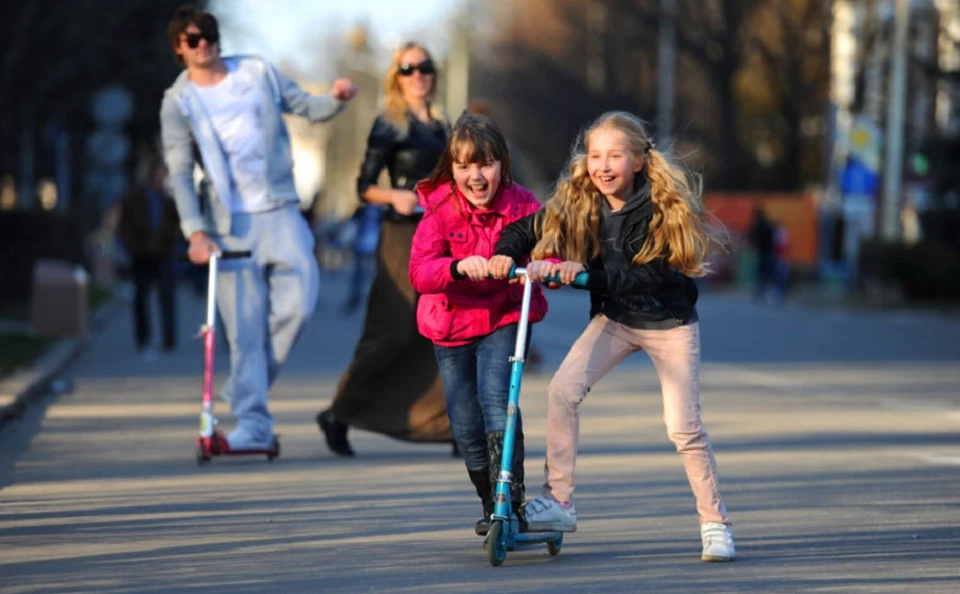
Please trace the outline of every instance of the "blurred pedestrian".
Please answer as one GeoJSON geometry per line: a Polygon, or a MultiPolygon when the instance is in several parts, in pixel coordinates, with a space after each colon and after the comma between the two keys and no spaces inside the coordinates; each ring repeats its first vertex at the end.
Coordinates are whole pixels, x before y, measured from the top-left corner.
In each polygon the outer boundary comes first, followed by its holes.
{"type": "Polygon", "coordinates": [[[202,9],[186,6],[177,10],[167,29],[172,49],[186,69],[164,95],[160,116],[164,151],[183,233],[189,240],[188,258],[197,265],[207,264],[211,254],[223,250],[251,250],[251,258],[223,261],[217,280],[217,303],[230,346],[231,372],[221,396],[230,401],[236,427],[226,438],[231,449],[267,449],[273,440],[273,419],[267,407],[268,391],[315,306],[319,287],[319,272],[313,252],[314,236],[300,213],[294,183],[289,135],[281,113],[291,113],[315,122],[331,120],[355,94],[355,86],[347,79],[334,80],[330,95],[312,96],[260,57],[221,57],[217,19],[202,9]],[[202,202],[195,191],[193,173],[198,153],[204,170],[205,190],[202,202]]]}
{"type": "Polygon", "coordinates": [[[588,270],[592,320],[563,361],[548,388],[546,479],[542,495],[528,502],[523,511],[529,530],[576,531],[578,515],[573,501],[575,468],[580,420],[579,407],[595,383],[631,354],[642,349],[650,357],[659,376],[668,435],[680,454],[696,502],[702,542],[702,561],[729,561],[735,558],[733,536],[719,487],[713,450],[700,418],[699,378],[700,344],[696,287],[691,277],[703,276],[708,242],[698,188],[685,171],[657,150],[639,118],[624,112],[608,112],[599,117],[578,142],[555,192],[543,210],[506,228],[495,252],[510,258],[489,267],[494,278],[504,278],[512,264],[530,255],[534,260],[527,265],[527,281],[540,283],[547,275],[558,274],[562,282],[569,285],[579,273],[588,270]]]}
{"type": "Polygon", "coordinates": [[[366,320],[351,363],[341,378],[331,405],[315,417],[331,451],[342,456],[355,455],[346,435],[351,426],[411,441],[451,441],[443,391],[432,344],[416,330],[416,295],[410,283],[408,272],[412,238],[423,213],[414,190],[416,184],[430,174],[446,146],[449,128],[434,100],[437,89],[437,69],[425,47],[410,41],[395,51],[384,84],[386,109],[373,122],[358,180],[358,195],[363,202],[385,207],[377,250],[375,275],[368,296],[366,320]],[[376,185],[383,168],[389,172],[390,188],[376,185]]]}
{"type": "Polygon", "coordinates": [[[754,298],[761,303],[765,301],[768,289],[775,281],[777,259],[776,258],[775,240],[776,228],[773,222],[769,219],[761,206],[757,206],[754,213],[754,219],[748,237],[750,244],[753,248],[756,259],[754,298]]]}
{"type": "MultiPolygon", "coordinates": [[[[523,290],[503,280],[488,280],[488,261],[504,226],[541,208],[533,194],[512,181],[511,161],[506,140],[494,122],[485,116],[465,114],[455,123],[448,146],[430,178],[418,186],[420,201],[427,211],[414,236],[410,265],[410,280],[420,296],[417,309],[417,325],[420,333],[432,341],[442,377],[452,433],[485,512],[475,528],[477,534],[486,534],[493,509],[494,490],[500,469],[511,377],[511,360],[517,338],[523,290]]],[[[518,411],[515,447],[511,461],[512,475],[511,500],[517,516],[524,501],[524,444],[521,419],[518,411]]],[[[541,321],[548,308],[540,287],[536,287],[531,300],[530,323],[541,321]]]]}
{"type": "Polygon", "coordinates": [[[179,222],[175,205],[166,187],[167,170],[160,158],[156,157],[150,160],[146,182],[130,187],[121,200],[117,233],[130,258],[130,271],[134,286],[134,303],[133,312],[136,346],[144,359],[156,359],[156,353],[151,344],[151,330],[149,301],[151,289],[156,286],[158,295],[161,324],[161,344],[164,351],[172,351],[176,345],[175,283],[174,279],[173,258],[178,232],[179,222]]]}
{"type": "Polygon", "coordinates": [[[789,234],[787,230],[783,224],[774,223],[774,277],[773,282],[775,298],[778,305],[784,302],[788,288],[790,272],[791,268],[789,258],[790,243],[789,234]]]}
{"type": "Polygon", "coordinates": [[[902,241],[907,246],[915,246],[922,240],[923,236],[920,214],[915,200],[911,198],[907,198],[904,203],[900,213],[900,219],[902,230],[902,241]]]}
{"type": "Polygon", "coordinates": [[[354,231],[352,246],[353,259],[347,298],[343,306],[343,312],[349,315],[354,313],[362,305],[367,284],[367,280],[375,268],[375,259],[384,207],[370,204],[362,204],[356,210],[351,220],[354,231]]]}

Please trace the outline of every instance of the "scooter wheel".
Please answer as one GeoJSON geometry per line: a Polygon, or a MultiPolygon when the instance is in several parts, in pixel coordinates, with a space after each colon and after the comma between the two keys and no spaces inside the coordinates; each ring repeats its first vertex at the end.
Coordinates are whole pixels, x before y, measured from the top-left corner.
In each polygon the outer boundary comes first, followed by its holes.
{"type": "Polygon", "coordinates": [[[553,556],[557,556],[560,552],[562,548],[562,543],[563,539],[562,535],[555,539],[547,542],[547,548],[549,555],[553,556]]]}
{"type": "Polygon", "coordinates": [[[488,560],[492,566],[496,567],[501,565],[505,559],[507,554],[507,548],[503,536],[503,524],[502,520],[492,520],[490,525],[484,545],[485,550],[488,560]]]}

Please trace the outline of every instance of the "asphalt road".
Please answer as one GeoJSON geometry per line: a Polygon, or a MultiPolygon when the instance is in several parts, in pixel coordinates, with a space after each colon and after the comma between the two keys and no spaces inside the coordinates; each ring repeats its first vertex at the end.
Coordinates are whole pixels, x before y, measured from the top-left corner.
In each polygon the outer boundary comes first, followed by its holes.
{"type": "MultiPolygon", "coordinates": [[[[184,340],[178,352],[152,363],[136,358],[126,314],[98,333],[73,370],[74,392],[42,401],[0,433],[0,592],[560,592],[960,592],[960,318],[908,311],[856,312],[790,305],[777,309],[755,306],[742,296],[705,294],[700,308],[703,343],[702,399],[704,419],[716,449],[723,493],[732,515],[740,560],[729,565],[699,562],[699,534],[691,493],[662,424],[657,377],[643,353],[635,355],[596,386],[584,404],[578,476],[579,532],[567,536],[560,556],[549,557],[544,547],[510,554],[502,567],[490,568],[471,528],[481,509],[460,461],[449,456],[449,446],[408,444],[360,431],[350,435],[359,457],[345,461],[326,452],[312,416],[328,402],[359,333],[360,317],[340,315],[345,278],[327,274],[317,315],[270,398],[284,448],[280,460],[220,458],[199,469],[192,458],[199,403],[200,341],[184,340]]],[[[551,292],[551,313],[533,337],[546,354],[542,372],[526,374],[522,402],[526,413],[528,492],[536,492],[543,458],[545,389],[550,375],[586,322],[586,295],[571,291],[551,292]]],[[[179,302],[182,336],[197,330],[203,306],[185,293],[179,302]]]]}

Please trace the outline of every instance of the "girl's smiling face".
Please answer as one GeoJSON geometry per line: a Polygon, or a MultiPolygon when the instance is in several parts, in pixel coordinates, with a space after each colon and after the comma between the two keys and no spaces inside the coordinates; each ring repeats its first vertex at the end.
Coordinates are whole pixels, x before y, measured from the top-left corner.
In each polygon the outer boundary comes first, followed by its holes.
{"type": "Polygon", "coordinates": [[[594,130],[587,139],[587,169],[591,181],[603,195],[614,202],[611,206],[621,205],[629,199],[633,192],[633,181],[636,174],[642,171],[645,163],[643,157],[634,152],[626,134],[619,130],[605,127],[594,130]]]}
{"type": "Polygon", "coordinates": [[[458,158],[452,165],[454,181],[458,189],[475,208],[483,210],[489,209],[495,197],[500,184],[501,174],[501,162],[497,160],[490,160],[480,163],[461,162],[458,158]]]}

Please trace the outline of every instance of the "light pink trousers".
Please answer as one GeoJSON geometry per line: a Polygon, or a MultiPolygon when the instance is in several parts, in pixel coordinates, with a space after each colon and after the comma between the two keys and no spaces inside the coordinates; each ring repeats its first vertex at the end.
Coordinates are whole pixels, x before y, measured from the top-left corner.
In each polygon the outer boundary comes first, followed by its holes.
{"type": "Polygon", "coordinates": [[[629,355],[643,349],[651,358],[661,383],[664,417],[668,435],[680,454],[695,498],[700,522],[730,523],[719,489],[715,458],[708,436],[701,422],[699,396],[700,341],[698,323],[667,330],[639,330],[609,320],[606,316],[597,315],[573,345],[548,387],[547,440],[544,493],[564,502],[572,499],[579,432],[579,407],[592,386],[629,355]]]}

